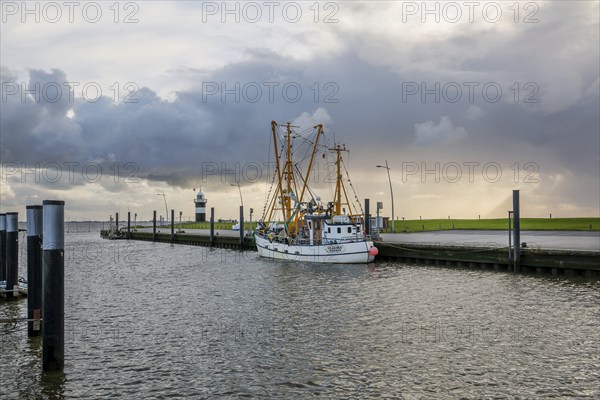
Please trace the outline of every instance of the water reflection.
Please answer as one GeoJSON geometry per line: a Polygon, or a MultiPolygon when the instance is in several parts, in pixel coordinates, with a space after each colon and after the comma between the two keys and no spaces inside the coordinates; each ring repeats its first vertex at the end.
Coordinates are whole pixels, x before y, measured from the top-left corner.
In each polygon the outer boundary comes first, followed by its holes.
{"type": "Polygon", "coordinates": [[[0,321],[3,321],[0,325],[0,331],[2,334],[0,343],[4,342],[5,335],[15,332],[19,327],[20,323],[19,321],[21,305],[19,304],[23,302],[22,297],[21,299],[10,301],[1,300],[0,307],[0,321]]]}
{"type": "Polygon", "coordinates": [[[65,384],[67,380],[65,372],[59,371],[55,371],[53,372],[42,372],[40,381],[41,383],[42,394],[47,398],[53,400],[60,400],[65,398],[65,384]]]}
{"type": "MultiPolygon", "coordinates": [[[[26,350],[27,354],[32,358],[41,359],[42,355],[42,335],[39,336],[29,337],[27,341],[27,345],[26,350]]],[[[23,330],[26,335],[26,330],[23,328],[23,330]]]]}

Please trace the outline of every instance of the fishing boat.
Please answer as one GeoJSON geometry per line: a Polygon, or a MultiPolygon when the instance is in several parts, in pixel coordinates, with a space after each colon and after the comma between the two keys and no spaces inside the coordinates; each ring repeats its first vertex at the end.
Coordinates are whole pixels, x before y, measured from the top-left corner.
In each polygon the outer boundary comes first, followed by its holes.
{"type": "Polygon", "coordinates": [[[338,144],[328,145],[324,133],[322,123],[303,131],[289,123],[281,126],[272,120],[271,127],[274,155],[274,171],[267,194],[262,216],[254,233],[254,237],[259,255],[267,258],[320,263],[367,263],[373,261],[378,252],[370,236],[366,234],[364,227],[365,219],[361,204],[354,191],[354,202],[349,200],[347,184],[354,190],[341,154],[348,152],[344,145],[338,144]],[[317,154],[321,154],[323,158],[333,157],[332,164],[336,179],[329,179],[336,189],[332,201],[324,203],[309,184],[313,179],[312,175],[317,154]],[[346,179],[342,179],[343,171],[346,175],[346,179]]]}

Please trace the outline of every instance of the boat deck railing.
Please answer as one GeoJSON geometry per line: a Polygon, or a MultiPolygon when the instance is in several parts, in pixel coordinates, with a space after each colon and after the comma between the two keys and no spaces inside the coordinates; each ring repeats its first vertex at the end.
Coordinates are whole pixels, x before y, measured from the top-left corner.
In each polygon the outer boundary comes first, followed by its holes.
{"type": "Polygon", "coordinates": [[[280,243],[284,244],[305,246],[314,245],[330,245],[337,244],[354,243],[372,240],[370,236],[366,236],[363,240],[363,236],[348,238],[331,239],[321,240],[317,240],[313,239],[312,244],[309,238],[301,238],[290,240],[282,239],[275,237],[271,239],[264,235],[259,235],[264,238],[274,243],[280,243]]]}

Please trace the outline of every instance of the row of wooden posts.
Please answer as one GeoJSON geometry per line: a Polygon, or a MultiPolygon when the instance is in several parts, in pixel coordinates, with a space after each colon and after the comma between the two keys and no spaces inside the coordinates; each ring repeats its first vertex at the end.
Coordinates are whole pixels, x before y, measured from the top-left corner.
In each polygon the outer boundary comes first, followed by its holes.
{"type": "MultiPolygon", "coordinates": [[[[44,371],[61,371],[64,365],[64,200],[45,200],[42,205],[26,205],[27,223],[27,301],[28,305],[27,320],[29,336],[42,336],[42,365],[44,371]]],[[[0,281],[6,281],[5,295],[8,301],[16,299],[18,294],[18,212],[0,213],[0,281]]]]}
{"type": "MultiPolygon", "coordinates": [[[[239,206],[239,211],[240,243],[242,246],[244,242],[244,210],[243,206],[239,206]]],[[[214,243],[215,233],[215,228],[214,207],[211,207],[210,212],[210,243],[214,243]]],[[[171,220],[170,229],[171,241],[173,242],[175,238],[175,210],[171,208],[171,220]]],[[[153,241],[156,241],[157,235],[157,212],[153,210],[153,241]]],[[[130,238],[131,226],[131,212],[127,212],[127,238],[130,238]]],[[[115,229],[118,234],[119,232],[119,213],[115,212],[115,229]]],[[[240,249],[244,248],[240,245],[240,249]]]]}

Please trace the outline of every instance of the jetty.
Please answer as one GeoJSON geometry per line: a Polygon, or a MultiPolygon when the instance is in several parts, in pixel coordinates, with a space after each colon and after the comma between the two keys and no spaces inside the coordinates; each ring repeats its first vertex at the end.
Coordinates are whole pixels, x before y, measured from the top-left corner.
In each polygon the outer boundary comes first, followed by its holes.
{"type": "MultiPolygon", "coordinates": [[[[520,230],[520,207],[519,190],[513,190],[513,210],[508,211],[508,231],[498,233],[494,241],[490,241],[489,233],[483,234],[475,231],[473,237],[481,236],[480,240],[463,243],[422,240],[417,243],[398,240],[403,234],[385,235],[386,240],[371,227],[370,200],[365,198],[365,230],[367,237],[373,238],[378,254],[375,261],[391,260],[407,263],[435,265],[457,268],[471,268],[520,273],[534,273],[555,276],[581,277],[589,279],[600,279],[600,236],[596,234],[587,238],[580,236],[565,248],[545,248],[536,244],[529,246],[520,238],[527,236],[520,230]],[[503,245],[498,242],[502,238],[507,239],[507,246],[503,245]],[[575,246],[583,242],[583,246],[575,246]]],[[[166,227],[169,233],[161,233],[157,227],[156,211],[153,212],[152,228],[144,228],[140,231],[131,228],[131,212],[127,213],[127,225],[119,230],[119,218],[116,212],[115,225],[108,230],[101,230],[101,237],[111,239],[115,238],[190,245],[242,251],[256,251],[256,245],[252,230],[244,230],[244,208],[240,205],[239,231],[215,231],[214,206],[210,210],[210,229],[191,232],[175,231],[175,212],[171,209],[171,224],[166,227]]],[[[567,243],[564,232],[557,238],[545,238],[547,244],[567,243]]]]}
{"type": "MultiPolygon", "coordinates": [[[[592,250],[572,250],[529,248],[520,248],[520,263],[517,267],[509,256],[509,248],[483,244],[419,243],[410,243],[385,240],[374,242],[379,251],[376,262],[395,261],[414,264],[433,265],[454,268],[466,268],[513,272],[532,273],[553,276],[583,277],[595,279],[600,278],[600,252],[592,250]]],[[[254,239],[251,235],[244,235],[243,242],[235,231],[222,231],[212,237],[208,234],[201,232],[174,233],[174,234],[158,232],[131,231],[123,234],[124,239],[198,246],[243,251],[256,251],[254,239]]],[[[103,230],[100,235],[106,239],[112,234],[109,230],[103,230]]]]}

